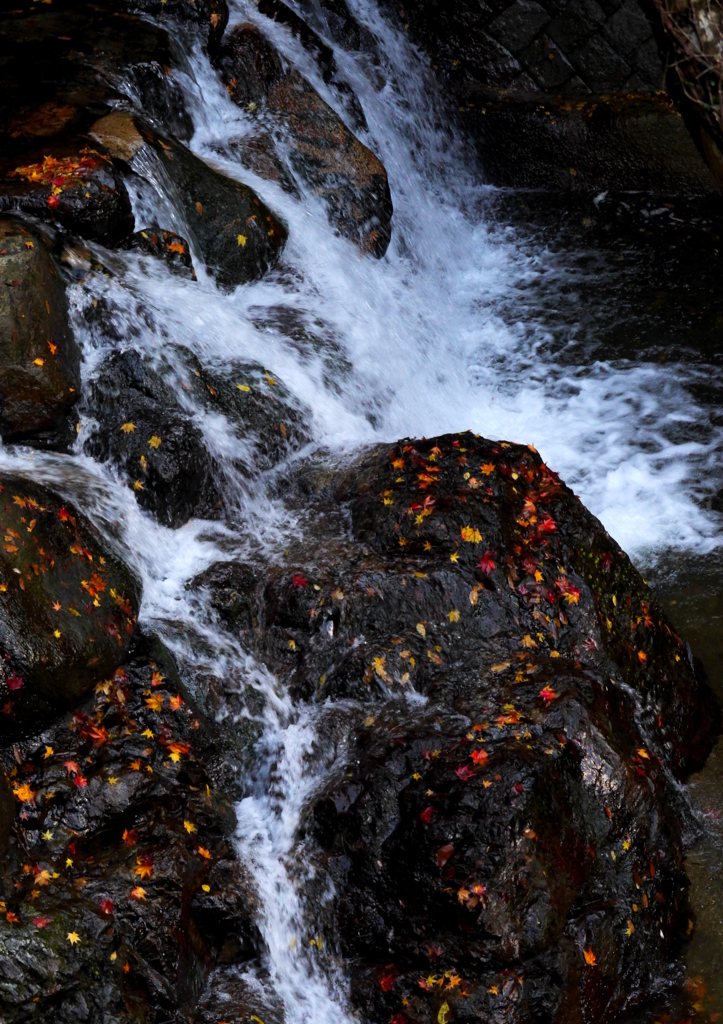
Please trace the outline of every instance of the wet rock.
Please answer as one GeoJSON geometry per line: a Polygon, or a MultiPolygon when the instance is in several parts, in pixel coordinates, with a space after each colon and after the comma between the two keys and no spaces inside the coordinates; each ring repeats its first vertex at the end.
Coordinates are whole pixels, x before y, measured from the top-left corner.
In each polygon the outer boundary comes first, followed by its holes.
{"type": "Polygon", "coordinates": [[[88,405],[89,414],[97,418],[98,426],[86,441],[86,450],[96,458],[113,463],[133,489],[139,505],[154,515],[163,525],[178,527],[193,517],[217,516],[221,505],[221,495],[215,480],[215,465],[203,442],[202,434],[181,409],[174,395],[158,373],[134,349],[114,354],[91,384],[88,405]]]}
{"type": "Polygon", "coordinates": [[[74,435],[71,410],[78,397],[80,386],[80,354],[71,330],[64,287],[42,240],[16,221],[0,219],[0,336],[4,340],[0,356],[0,433],[5,442],[32,439],[45,447],[67,448],[74,435]]]}
{"type": "Polygon", "coordinates": [[[193,127],[184,105],[182,92],[173,76],[173,68],[182,62],[163,28],[128,12],[127,4],[57,0],[51,5],[34,6],[0,16],[0,42],[6,85],[0,104],[0,162],[3,171],[28,161],[20,156],[27,148],[42,147],[40,158],[55,149],[57,144],[75,139],[78,146],[89,125],[123,97],[139,103],[147,113],[179,138],[189,138],[193,127]]]}
{"type": "Polygon", "coordinates": [[[0,730],[5,735],[33,715],[37,701],[55,708],[66,707],[87,692],[99,675],[113,668],[129,647],[134,631],[141,589],[129,570],[107,549],[87,519],[51,491],[20,478],[4,475],[1,479],[0,514],[4,542],[0,554],[0,630],[2,710],[0,730]]]}
{"type": "Polygon", "coordinates": [[[357,97],[347,83],[338,79],[338,69],[333,51],[311,27],[306,21],[281,0],[260,0],[257,6],[258,11],[272,20],[287,26],[314,59],[320,70],[325,83],[333,87],[338,94],[347,114],[356,129],[366,129],[367,125],[363,111],[357,97]]]}
{"type": "Polygon", "coordinates": [[[190,588],[205,591],[208,595],[211,606],[223,619],[237,631],[244,632],[258,626],[256,603],[254,599],[254,591],[259,581],[259,573],[252,566],[236,563],[222,563],[214,564],[191,581],[190,588]]]}
{"type": "Polygon", "coordinates": [[[92,134],[102,142],[112,157],[129,163],[142,174],[145,160],[154,160],[159,170],[170,183],[184,213],[186,222],[211,273],[222,287],[231,288],[262,276],[276,262],[286,240],[287,231],[250,188],[215,171],[174,139],[159,135],[129,113],[118,111],[92,125],[92,134]]]}
{"type": "Polygon", "coordinates": [[[187,373],[184,377],[182,387],[190,389],[201,404],[210,411],[223,413],[236,427],[236,435],[244,450],[234,459],[249,474],[267,471],[311,441],[309,426],[311,411],[296,400],[282,382],[257,363],[233,362],[224,374],[204,368],[190,353],[185,358],[187,373]]]}
{"type": "Polygon", "coordinates": [[[187,241],[175,233],[156,227],[152,227],[135,232],[127,242],[127,248],[153,256],[162,260],[173,272],[196,281],[196,277],[187,241]]]}
{"type": "Polygon", "coordinates": [[[215,52],[225,30],[229,17],[228,5],[225,0],[132,0],[131,6],[134,10],[166,19],[171,18],[184,22],[197,23],[208,31],[207,40],[209,52],[215,52]]]}
{"type": "Polygon", "coordinates": [[[217,571],[212,601],[299,699],[333,703],[332,726],[344,706],[353,739],[337,777],[316,802],[309,823],[339,901],[319,913],[319,928],[336,931],[352,975],[352,999],[374,1021],[448,1019],[613,1021],[624,1008],[654,995],[692,922],[685,894],[684,845],[693,832],[691,815],[670,774],[681,779],[704,762],[719,727],[718,707],[681,640],[626,555],[533,450],[468,434],[375,447],[344,470],[323,463],[301,471],[286,492],[294,508],[303,506],[309,523],[302,544],[263,576],[226,569],[217,571]]]}
{"type": "Polygon", "coordinates": [[[241,107],[254,111],[270,132],[281,134],[287,147],[290,166],[296,175],[326,202],[331,220],[345,236],[354,239],[364,251],[381,257],[390,241],[392,206],[386,172],[380,161],[351,133],[338,116],[299,74],[285,68],[278,53],[253,25],[242,24],[225,37],[216,62],[232,99],[241,107]]]}
{"type": "Polygon", "coordinates": [[[99,675],[95,693],[45,731],[0,752],[11,777],[17,811],[2,880],[4,898],[0,920],[0,998],[4,1020],[14,1023],[27,1020],[29,1006],[44,1021],[155,1021],[188,1019],[216,962],[237,968],[255,956],[257,937],[250,917],[253,901],[230,839],[235,825],[234,809],[218,793],[212,766],[219,741],[217,727],[202,715],[179,680],[169,654],[159,643],[140,636],[124,665],[105,677],[99,675]]]}
{"type": "Polygon", "coordinates": [[[16,168],[0,181],[0,212],[18,211],[46,220],[55,221],[70,231],[86,238],[114,244],[132,232],[133,220],[129,196],[121,179],[107,156],[89,147],[67,153],[62,146],[55,153],[16,168]]]}

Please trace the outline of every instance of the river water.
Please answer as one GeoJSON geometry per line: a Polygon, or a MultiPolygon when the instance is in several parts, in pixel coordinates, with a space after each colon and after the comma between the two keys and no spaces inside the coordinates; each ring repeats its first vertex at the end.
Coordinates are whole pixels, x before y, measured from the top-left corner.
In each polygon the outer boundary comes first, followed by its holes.
{"type": "MultiPolygon", "coordinates": [[[[200,49],[188,53],[186,69],[177,73],[195,126],[191,149],[225,173],[249,183],[290,228],[282,268],[260,281],[223,294],[195,259],[198,281],[181,280],[143,256],[127,255],[115,276],[93,275],[70,289],[76,332],[83,346],[86,385],[114,347],[132,345],[154,356],[182,344],[215,370],[241,358],[260,361],[312,410],[313,445],[345,452],[367,441],[471,429],[483,435],[534,444],[654,582],[723,693],[721,531],[715,496],[723,484],[723,403],[714,388],[721,319],[713,301],[717,254],[715,227],[688,227],[675,211],[650,204],[636,219],[664,225],[655,236],[629,226],[603,238],[598,229],[607,204],[543,206],[535,197],[499,193],[484,184],[484,171],[460,135],[424,59],[381,17],[372,0],[351,0],[352,11],[378,41],[377,54],[334,51],[341,74],[359,97],[369,129],[358,133],[387,167],[395,210],[391,246],[382,261],[363,256],[330,227],[321,201],[303,191],[295,198],[240,167],[228,142],[250,131],[250,116],[236,108],[200,49]],[[90,331],[82,311],[102,297],[112,305],[120,342],[90,331]]],[[[186,580],[216,560],[262,551],[273,560],[304,528],[268,490],[274,473],[246,479],[232,466],[239,444],[226,421],[196,408],[193,413],[210,449],[223,464],[236,509],[222,524],[194,521],[172,532],[139,511],[130,490],[80,451],[92,423],[85,420],[72,458],[18,448],[2,450],[0,462],[52,484],[85,507],[144,580],[141,621],[164,636],[188,676],[215,676],[224,692],[237,694],[233,714],[258,719],[263,731],[239,809],[238,842],[261,899],[259,925],[268,949],[261,969],[289,1024],[336,1024],[348,1017],[343,968],[324,955],[323,936],[309,935],[304,894],[322,883],[309,877],[296,838],[307,800],[344,751],[319,745],[316,712],[294,707],[276,680],[220,629],[210,610],[185,589],[186,580]]],[[[705,836],[688,858],[700,928],[689,949],[687,970],[708,986],[700,1010],[723,1009],[723,820],[719,816],[723,755],[714,754],[708,768],[690,785],[705,836]]],[[[254,19],[343,117],[341,100],[287,29],[260,17],[252,5],[235,0],[230,23],[254,19]]],[[[154,222],[189,237],[183,220],[151,173],[133,192],[137,229],[154,222]]]]}

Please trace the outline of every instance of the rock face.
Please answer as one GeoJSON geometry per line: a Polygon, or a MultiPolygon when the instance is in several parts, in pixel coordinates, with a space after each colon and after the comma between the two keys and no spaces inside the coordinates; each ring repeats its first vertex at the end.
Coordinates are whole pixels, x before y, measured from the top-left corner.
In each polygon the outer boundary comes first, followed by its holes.
{"type": "Polygon", "coordinates": [[[231,97],[240,107],[254,111],[268,130],[281,135],[288,147],[291,167],[301,180],[326,202],[331,220],[345,236],[354,239],[364,251],[381,257],[388,247],[391,231],[392,204],[386,172],[380,161],[351,133],[338,116],[297,72],[285,69],[278,53],[253,25],[242,24],[225,37],[220,48],[217,64],[231,97]]]}
{"type": "Polygon", "coordinates": [[[374,1021],[448,1019],[612,1021],[624,1009],[653,995],[689,925],[683,857],[687,813],[667,771],[680,779],[703,763],[719,725],[711,692],[696,674],[688,650],[623,552],[533,450],[464,434],[377,448],[344,472],[302,472],[298,492],[312,496],[319,538],[266,574],[242,565],[205,580],[221,613],[299,697],[317,702],[354,700],[358,715],[344,769],[315,803],[308,827],[332,876],[338,900],[321,914],[323,927],[335,928],[352,975],[352,999],[374,1021]]]}
{"type": "Polygon", "coordinates": [[[572,190],[645,189],[685,195],[713,194],[714,182],[665,89],[665,55],[659,50],[660,27],[651,10],[634,0],[616,0],[600,5],[594,0],[567,0],[561,3],[539,3],[534,0],[502,0],[483,7],[473,2],[434,6],[418,0],[402,4],[389,0],[385,8],[429,53],[452,96],[461,122],[476,141],[484,170],[492,184],[572,190]]]}
{"type": "MultiPolygon", "coordinates": [[[[99,674],[95,693],[46,731],[0,751],[11,778],[17,812],[10,847],[3,865],[4,900],[0,917],[0,1003],[4,1020],[14,1023],[36,1018],[52,1023],[190,1020],[184,1009],[194,1005],[214,964],[241,965],[253,954],[255,933],[249,917],[252,903],[230,840],[235,822],[233,809],[215,789],[214,758],[222,748],[214,725],[201,714],[178,679],[172,660],[160,643],[139,636],[122,668],[99,674]]],[[[0,829],[6,802],[0,799],[0,829]]]]}
{"type": "Polygon", "coordinates": [[[286,239],[286,230],[249,187],[218,173],[175,140],[161,136],[128,113],[116,112],[96,122],[91,129],[92,134],[102,142],[113,158],[132,163],[150,157],[154,158],[170,182],[185,216],[189,228],[210,271],[221,286],[229,288],[260,277],[276,262],[286,239]]]}
{"type": "Polygon", "coordinates": [[[0,337],[3,341],[0,356],[0,433],[6,442],[32,438],[48,447],[66,447],[72,434],[71,410],[80,393],[80,354],[70,327],[65,290],[49,254],[39,237],[12,220],[0,220],[0,272],[2,283],[0,294],[0,337]]]}
{"type": "Polygon", "coordinates": [[[126,243],[127,248],[155,257],[161,260],[172,270],[181,276],[196,279],[187,241],[175,233],[154,226],[147,229],[136,231],[126,243]]]}
{"type": "Polygon", "coordinates": [[[114,354],[91,385],[88,407],[90,414],[97,418],[98,426],[86,443],[87,451],[98,459],[111,462],[118,467],[134,492],[139,505],[154,514],[161,524],[174,527],[180,526],[191,518],[217,515],[222,499],[215,480],[216,467],[204,445],[201,433],[180,409],[173,393],[158,374],[133,350],[114,354]]]}
{"type": "Polygon", "coordinates": [[[66,707],[90,689],[97,676],[114,668],[128,649],[134,631],[140,596],[139,586],[128,570],[102,545],[87,520],[52,492],[19,478],[1,477],[0,512],[3,540],[0,558],[0,646],[2,653],[2,689],[4,704],[0,728],[4,734],[15,727],[15,716],[24,717],[27,703],[39,698],[53,707],[66,707]]]}

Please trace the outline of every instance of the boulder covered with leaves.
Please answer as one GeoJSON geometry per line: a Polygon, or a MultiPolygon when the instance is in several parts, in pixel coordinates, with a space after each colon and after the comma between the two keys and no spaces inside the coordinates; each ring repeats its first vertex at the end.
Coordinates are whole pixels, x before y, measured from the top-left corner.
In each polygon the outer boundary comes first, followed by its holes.
{"type": "Polygon", "coordinates": [[[0,1013],[6,1022],[43,1021],[52,1024],[186,1021],[203,988],[207,974],[217,963],[240,966],[254,954],[256,937],[250,917],[253,901],[231,842],[235,821],[233,809],[216,788],[224,757],[216,726],[205,717],[179,679],[171,656],[159,642],[140,636],[124,663],[97,679],[93,694],[43,731],[0,750],[0,757],[10,776],[17,814],[3,866],[0,911],[0,1013]]]}
{"type": "Polygon", "coordinates": [[[6,473],[0,477],[0,526],[4,540],[0,552],[0,697],[0,735],[15,736],[30,723],[35,727],[43,715],[70,706],[92,687],[99,674],[112,670],[128,651],[135,628],[140,599],[140,586],[128,568],[111,552],[87,519],[53,491],[6,473]]]}
{"type": "Polygon", "coordinates": [[[327,790],[316,799],[307,824],[338,895],[317,911],[326,934],[335,934],[351,971],[353,1001],[376,1022],[577,1020],[603,1022],[660,991],[684,935],[694,927],[686,896],[684,846],[692,821],[675,783],[704,762],[718,727],[718,710],[687,649],[624,552],[532,449],[462,434],[375,448],[344,470],[316,466],[300,473],[294,485],[311,523],[301,547],[265,574],[256,566],[229,568],[210,592],[220,615],[303,701],[332,702],[337,711],[324,718],[331,742],[345,717],[348,748],[327,790]]]}

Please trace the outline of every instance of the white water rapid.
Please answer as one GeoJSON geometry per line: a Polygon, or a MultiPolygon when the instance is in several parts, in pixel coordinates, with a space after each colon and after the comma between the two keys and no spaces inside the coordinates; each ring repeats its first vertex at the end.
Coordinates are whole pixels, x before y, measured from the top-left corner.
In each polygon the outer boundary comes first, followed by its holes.
{"type": "MultiPolygon", "coordinates": [[[[486,436],[532,443],[630,553],[642,559],[669,549],[706,553],[718,545],[718,525],[700,503],[701,478],[716,467],[722,437],[686,389],[698,370],[680,365],[619,360],[578,364],[557,357],[561,345],[550,345],[556,309],[574,302],[580,278],[561,256],[490,213],[490,192],[438,94],[424,59],[380,17],[373,0],[352,0],[350,8],[378,40],[382,63],[335,48],[337,63],[362,104],[369,130],[359,135],[387,166],[394,206],[392,242],[383,260],[366,257],[331,229],[320,201],[305,193],[298,198],[240,168],[226,143],[249,129],[248,116],[234,105],[200,49],[190,54],[186,71],[178,74],[195,127],[190,148],[221,171],[248,183],[289,226],[283,270],[228,294],[219,291],[196,258],[197,282],[172,276],[166,268],[138,255],[123,255],[120,274],[93,275],[70,289],[77,336],[84,349],[85,384],[108,356],[108,345],[134,346],[150,354],[182,344],[215,370],[233,358],[261,361],[313,410],[313,444],[344,452],[367,441],[471,429],[486,436]],[[80,312],[103,293],[114,300],[121,343],[95,337],[80,312]],[[290,308],[318,339],[316,345],[289,338],[279,329],[258,326],[263,309],[290,308]],[[704,441],[692,439],[690,427],[706,422],[704,441]]],[[[263,732],[238,815],[238,844],[259,896],[259,926],[266,945],[265,976],[282,1005],[287,1024],[338,1024],[348,1018],[343,969],[306,925],[303,897],[310,880],[297,836],[309,796],[342,756],[343,749],[320,750],[314,710],[296,708],[275,680],[219,627],[211,611],[183,588],[188,579],[213,562],[261,549],[273,559],[302,526],[269,495],[263,474],[249,483],[228,469],[228,485],[237,496],[236,515],[222,524],[194,521],[173,532],[139,511],[132,492],[105,467],[81,454],[85,423],[74,456],[40,453],[18,446],[1,450],[0,464],[51,484],[79,504],[114,542],[144,582],[141,622],[162,634],[185,672],[216,676],[223,692],[262,694],[262,712],[250,705],[239,714],[262,717],[263,732]]],[[[285,27],[261,18],[251,4],[235,0],[230,23],[254,19],[342,117],[338,94],[326,86],[310,57],[285,27]]],[[[187,236],[182,218],[155,183],[133,193],[138,229],[153,221],[187,236]]],[[[228,466],[238,443],[227,421],[198,409],[195,417],[210,450],[228,466]]]]}

